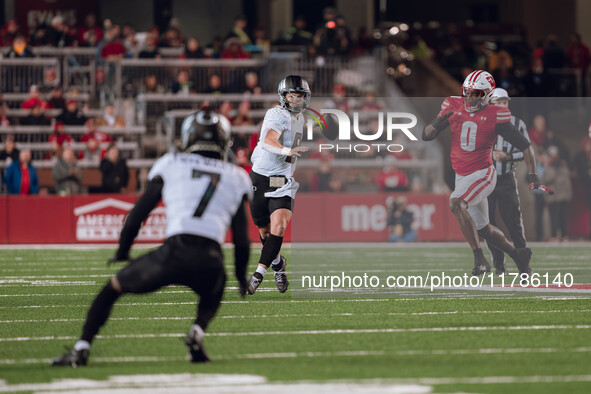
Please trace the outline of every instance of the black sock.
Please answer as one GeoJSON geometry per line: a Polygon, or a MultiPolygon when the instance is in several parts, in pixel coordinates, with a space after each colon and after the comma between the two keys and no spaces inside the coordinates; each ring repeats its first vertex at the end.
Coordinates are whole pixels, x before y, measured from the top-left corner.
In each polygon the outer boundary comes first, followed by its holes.
{"type": "Polygon", "coordinates": [[[282,245],[283,237],[278,236],[270,234],[263,246],[259,263],[263,265],[267,268],[271,266],[273,260],[276,258],[280,251],[282,245]]]}
{"type": "Polygon", "coordinates": [[[483,255],[483,253],[482,248],[475,248],[477,249],[473,249],[473,252],[474,256],[478,256],[483,255]]]}
{"type": "Polygon", "coordinates": [[[112,306],[121,294],[112,287],[110,280],[96,297],[92,304],[87,316],[82,335],[80,339],[91,343],[96,334],[109,317],[112,307],[112,306]]]}
{"type": "Polygon", "coordinates": [[[266,241],[267,241],[267,238],[265,238],[259,234],[259,237],[262,245],[264,246],[266,241]]]}

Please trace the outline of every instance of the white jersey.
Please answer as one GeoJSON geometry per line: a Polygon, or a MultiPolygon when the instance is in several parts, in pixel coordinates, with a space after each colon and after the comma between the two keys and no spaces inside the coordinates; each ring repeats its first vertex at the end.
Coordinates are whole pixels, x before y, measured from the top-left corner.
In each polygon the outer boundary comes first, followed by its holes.
{"type": "Polygon", "coordinates": [[[164,182],[162,197],[166,207],[167,237],[182,234],[192,234],[215,240],[219,243],[223,243],[232,220],[245,194],[252,199],[252,182],[244,169],[229,163],[195,154],[183,153],[167,153],[156,162],[148,174],[148,179],[152,180],[155,176],[160,176],[164,182]]]}
{"type": "Polygon", "coordinates": [[[276,107],[269,109],[266,113],[261,130],[259,141],[252,155],[251,160],[253,164],[252,171],[265,176],[278,175],[282,175],[288,177],[292,177],[296,167],[296,157],[292,157],[293,162],[286,162],[287,156],[275,154],[265,150],[261,146],[261,142],[264,141],[267,134],[271,128],[280,134],[279,143],[285,147],[292,148],[298,146],[302,139],[304,123],[304,115],[301,113],[293,116],[290,111],[280,106],[276,107]]]}

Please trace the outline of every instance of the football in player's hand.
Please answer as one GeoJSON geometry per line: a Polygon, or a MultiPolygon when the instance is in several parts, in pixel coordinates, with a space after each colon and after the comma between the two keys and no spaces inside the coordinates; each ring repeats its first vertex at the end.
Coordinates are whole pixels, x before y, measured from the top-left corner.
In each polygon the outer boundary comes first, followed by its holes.
{"type": "Polygon", "coordinates": [[[324,137],[328,140],[332,141],[338,138],[339,132],[339,126],[335,116],[331,114],[323,114],[324,118],[326,122],[326,127],[322,126],[322,133],[324,137]]]}

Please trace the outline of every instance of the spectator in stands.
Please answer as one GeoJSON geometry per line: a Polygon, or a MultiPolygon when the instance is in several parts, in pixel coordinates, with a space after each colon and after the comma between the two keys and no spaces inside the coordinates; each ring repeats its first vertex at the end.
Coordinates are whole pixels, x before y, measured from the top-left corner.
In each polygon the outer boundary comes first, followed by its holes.
{"type": "MultiPolygon", "coordinates": [[[[83,136],[81,137],[80,142],[86,142],[91,139],[95,139],[98,143],[98,144],[106,146],[113,143],[113,138],[108,134],[101,131],[97,129],[98,123],[93,118],[89,118],[86,123],[87,130],[83,136]]],[[[100,125],[104,127],[104,124],[100,125]]]]}
{"type": "Polygon", "coordinates": [[[140,46],[140,41],[137,39],[135,29],[129,24],[124,24],[122,31],[122,42],[126,50],[126,57],[133,57],[137,56],[141,49],[140,46]]]}
{"type": "Polygon", "coordinates": [[[178,71],[176,80],[172,83],[171,88],[172,93],[177,94],[177,93],[184,94],[189,94],[193,89],[193,82],[189,78],[189,74],[187,70],[183,69],[178,71]]]}
{"type": "Polygon", "coordinates": [[[56,193],[62,195],[77,194],[80,192],[82,180],[82,175],[80,170],[77,165],[77,161],[75,157],[73,149],[70,147],[65,147],[63,150],[62,157],[59,158],[52,168],[52,175],[56,185],[56,193]]]}
{"type": "Polygon", "coordinates": [[[96,46],[96,43],[100,42],[103,36],[103,32],[96,24],[96,18],[94,14],[88,14],[85,18],[85,22],[83,27],[78,30],[78,42],[83,46],[93,47],[96,46]],[[92,44],[94,40],[94,45],[92,44]]]}
{"type": "Polygon", "coordinates": [[[517,96],[519,92],[518,89],[518,81],[512,66],[512,61],[510,60],[510,56],[500,55],[498,60],[499,62],[497,69],[492,73],[496,86],[507,90],[510,96],[517,96]]]}
{"type": "Polygon", "coordinates": [[[442,65],[445,70],[454,78],[459,81],[463,81],[463,69],[468,66],[469,66],[470,62],[466,54],[466,51],[463,47],[461,43],[458,38],[453,38],[450,47],[446,49],[441,60],[442,65]]]}
{"type": "Polygon", "coordinates": [[[88,47],[92,48],[97,47],[100,41],[101,41],[102,33],[101,36],[100,36],[95,33],[95,31],[91,30],[85,33],[86,40],[81,44],[81,47],[88,47]]]}
{"type": "Polygon", "coordinates": [[[325,108],[338,109],[346,113],[349,113],[350,105],[349,101],[346,97],[346,90],[345,86],[341,85],[334,85],[332,91],[332,99],[328,100],[325,104],[325,108]]]}
{"type": "Polygon", "coordinates": [[[160,59],[161,57],[157,46],[158,42],[158,38],[157,33],[151,31],[146,34],[145,44],[144,42],[144,47],[140,53],[139,53],[138,57],[144,59],[155,58],[160,59]]]}
{"type": "Polygon", "coordinates": [[[20,152],[15,146],[15,139],[13,134],[7,134],[4,141],[4,149],[0,153],[0,162],[5,162],[10,165],[13,161],[18,161],[20,152]]]}
{"type": "Polygon", "coordinates": [[[118,193],[125,192],[128,183],[129,173],[125,160],[120,158],[119,151],[115,145],[111,145],[108,149],[103,159],[100,164],[100,170],[102,174],[102,191],[105,193],[118,193]]]}
{"type": "MultiPolygon", "coordinates": [[[[232,126],[250,126],[254,125],[254,121],[250,113],[250,101],[245,100],[240,103],[238,109],[238,113],[232,121],[232,126]]],[[[249,143],[250,138],[250,134],[240,134],[234,136],[233,145],[236,148],[247,148],[249,143]]]]}
{"type": "Polygon", "coordinates": [[[567,167],[570,167],[570,154],[566,145],[563,141],[558,138],[556,134],[553,130],[547,129],[545,135],[543,146],[548,153],[554,145],[558,150],[558,155],[559,159],[567,164],[567,167]]]}
{"type": "Polygon", "coordinates": [[[257,95],[262,93],[262,89],[259,85],[259,80],[258,75],[256,72],[250,71],[245,74],[245,82],[246,88],[244,92],[244,93],[248,93],[257,95]]]}
{"type": "Polygon", "coordinates": [[[96,119],[96,126],[102,127],[103,126],[115,128],[125,127],[125,122],[120,116],[115,114],[115,107],[111,104],[107,104],[104,109],[103,114],[96,119]]]}
{"type": "Polygon", "coordinates": [[[60,109],[65,110],[66,106],[66,101],[63,95],[63,91],[61,87],[62,86],[56,86],[52,88],[49,99],[47,103],[47,108],[49,108],[60,109]]]}
{"type": "Polygon", "coordinates": [[[247,59],[251,57],[243,49],[241,41],[237,38],[228,38],[225,43],[225,48],[221,55],[221,59],[247,59]]]}
{"type": "Polygon", "coordinates": [[[13,161],[6,171],[5,180],[7,188],[9,194],[17,194],[24,195],[37,194],[39,190],[39,185],[37,173],[31,162],[31,152],[28,148],[19,153],[19,160],[13,161]]]}
{"type": "Polygon", "coordinates": [[[12,44],[11,48],[6,55],[7,58],[25,58],[34,57],[34,54],[28,46],[26,38],[22,35],[18,35],[14,40],[12,44]]]}
{"type": "Polygon", "coordinates": [[[233,108],[232,103],[228,100],[226,100],[221,103],[217,112],[224,116],[228,119],[232,119],[231,114],[233,108]]]}
{"type": "Polygon", "coordinates": [[[208,86],[204,93],[215,94],[220,94],[225,93],[225,91],[222,86],[221,78],[219,74],[211,74],[209,78],[209,81],[208,86]]]}
{"type": "Polygon", "coordinates": [[[78,103],[75,99],[71,99],[66,102],[66,110],[56,118],[56,120],[65,124],[66,125],[84,125],[87,119],[87,118],[78,108],[78,103]]]}
{"type": "Polygon", "coordinates": [[[564,67],[566,63],[566,57],[564,52],[558,43],[557,37],[553,35],[549,35],[546,40],[546,44],[544,50],[543,56],[542,56],[544,67],[547,69],[559,69],[564,67]]]}
{"type": "Polygon", "coordinates": [[[305,29],[307,24],[305,16],[299,15],[295,20],[293,26],[289,28],[282,38],[280,44],[292,45],[297,46],[306,46],[312,45],[313,41],[313,34],[305,29]]]}
{"type": "Polygon", "coordinates": [[[407,200],[405,196],[399,196],[396,200],[392,197],[387,200],[388,217],[387,222],[389,233],[389,242],[414,242],[417,238],[417,232],[412,229],[412,224],[414,219],[414,215],[412,211],[408,210],[407,205],[407,200]]]}
{"type": "Polygon", "coordinates": [[[538,146],[540,146],[544,144],[546,133],[546,120],[544,115],[539,114],[534,117],[533,122],[533,126],[528,132],[531,142],[538,146]]]}
{"type": "Polygon", "coordinates": [[[182,40],[180,31],[176,28],[170,27],[165,33],[158,44],[159,47],[172,48],[177,47],[181,47],[183,44],[183,40],[182,40]]]}
{"type": "Polygon", "coordinates": [[[3,105],[0,104],[0,127],[8,127],[10,126],[10,122],[6,115],[7,108],[3,105]]]}
{"type": "Polygon", "coordinates": [[[85,141],[86,143],[84,150],[79,152],[78,159],[87,162],[99,165],[101,161],[102,152],[98,142],[94,136],[89,136],[87,140],[85,141]]]}
{"type": "Polygon", "coordinates": [[[532,97],[542,97],[546,95],[548,84],[547,80],[548,80],[546,72],[544,68],[543,61],[541,57],[532,57],[532,65],[525,79],[525,84],[526,92],[527,96],[532,97]]]}
{"type": "Polygon", "coordinates": [[[125,56],[126,52],[125,46],[123,45],[119,36],[120,32],[118,25],[113,25],[105,34],[105,41],[100,50],[100,55],[102,59],[111,60],[121,60],[125,56]]]}
{"type": "Polygon", "coordinates": [[[546,161],[544,175],[542,180],[546,185],[554,190],[554,194],[545,196],[549,207],[551,222],[551,241],[564,241],[568,240],[567,226],[568,222],[568,206],[572,198],[572,187],[570,177],[570,172],[567,162],[560,157],[559,149],[555,146],[550,146],[547,151],[548,153],[546,161]]]}
{"type": "Polygon", "coordinates": [[[271,43],[266,34],[266,33],[265,29],[261,27],[257,27],[253,32],[253,44],[255,45],[261,50],[269,51],[271,43]]]}
{"type": "Polygon", "coordinates": [[[220,58],[221,54],[224,44],[224,40],[219,36],[215,36],[209,46],[211,58],[217,59],[220,58]]]}
{"type": "Polygon", "coordinates": [[[567,50],[567,58],[568,66],[572,69],[579,71],[581,76],[581,83],[582,95],[584,98],[587,94],[586,85],[588,69],[591,62],[591,53],[588,46],[583,43],[579,33],[573,33],[571,36],[571,44],[567,50]]]}
{"type": "Polygon", "coordinates": [[[316,45],[318,54],[329,56],[347,56],[349,52],[351,44],[350,34],[343,18],[336,15],[336,12],[329,10],[328,13],[325,9],[325,22],[316,32],[314,38],[314,44],[316,45]]]}
{"type": "MultiPolygon", "coordinates": [[[[582,184],[586,193],[586,198],[588,206],[589,216],[588,222],[591,224],[591,136],[583,139],[581,144],[582,150],[575,155],[574,164],[578,174],[579,180],[582,184]]],[[[591,239],[591,230],[588,237],[591,239]]]]}
{"type": "Polygon", "coordinates": [[[241,167],[249,174],[252,168],[252,164],[249,159],[250,154],[249,156],[250,151],[246,148],[238,148],[235,153],[236,157],[236,164],[241,167]]]}
{"type": "Polygon", "coordinates": [[[331,159],[325,158],[321,160],[317,170],[315,174],[311,178],[309,187],[310,191],[317,192],[323,192],[338,191],[332,189],[332,176],[331,159]]]}
{"type": "Polygon", "coordinates": [[[54,143],[61,147],[62,147],[64,143],[72,143],[73,141],[72,137],[66,133],[65,128],[65,123],[57,121],[54,126],[54,131],[49,138],[49,142],[53,144],[54,143]]]}
{"type": "Polygon", "coordinates": [[[64,21],[63,16],[57,15],[53,17],[51,22],[51,26],[47,34],[48,36],[48,44],[52,46],[59,47],[65,47],[72,46],[76,40],[75,36],[69,27],[64,21]]]}
{"type": "Polygon", "coordinates": [[[164,88],[160,85],[158,83],[156,75],[152,74],[145,76],[142,92],[145,93],[155,94],[160,93],[164,93],[164,88]]]}
{"type": "Polygon", "coordinates": [[[35,27],[35,29],[30,37],[30,46],[47,46],[52,44],[49,42],[50,38],[50,32],[51,28],[48,24],[43,21],[35,27]]]}
{"type": "Polygon", "coordinates": [[[40,106],[42,109],[46,109],[48,106],[46,102],[40,98],[40,93],[37,85],[31,85],[29,89],[29,98],[24,101],[21,105],[21,109],[32,109],[36,105],[40,106]]]}
{"type": "Polygon", "coordinates": [[[198,59],[207,58],[207,55],[203,51],[197,38],[191,37],[186,43],[184,53],[179,57],[182,59],[198,59]]]}
{"type": "Polygon", "coordinates": [[[383,109],[383,105],[377,101],[377,92],[373,89],[368,89],[364,95],[364,98],[359,108],[362,111],[379,111],[383,109]]]}
{"type": "Polygon", "coordinates": [[[395,166],[395,159],[392,157],[387,157],[385,160],[385,166],[383,170],[377,175],[376,181],[381,191],[389,192],[398,191],[409,191],[409,182],[406,174],[395,166]]]}
{"type": "Polygon", "coordinates": [[[496,72],[500,68],[502,64],[509,69],[513,69],[514,65],[513,64],[513,59],[511,55],[502,47],[498,44],[495,43],[495,49],[490,54],[488,58],[488,71],[492,74],[496,72]]]}
{"type": "Polygon", "coordinates": [[[0,33],[0,46],[4,46],[7,47],[12,45],[15,39],[20,33],[20,28],[16,20],[12,19],[7,22],[7,23],[2,29],[0,33]]]}
{"type": "Polygon", "coordinates": [[[238,38],[240,45],[253,45],[252,41],[249,35],[246,31],[246,28],[248,24],[248,21],[245,15],[240,15],[235,18],[234,25],[230,33],[226,37],[226,41],[231,38],[238,38]]]}
{"type": "Polygon", "coordinates": [[[50,119],[45,116],[43,108],[39,104],[35,104],[31,110],[30,114],[20,120],[21,125],[29,126],[33,126],[40,125],[49,126],[51,123],[50,119]]]}

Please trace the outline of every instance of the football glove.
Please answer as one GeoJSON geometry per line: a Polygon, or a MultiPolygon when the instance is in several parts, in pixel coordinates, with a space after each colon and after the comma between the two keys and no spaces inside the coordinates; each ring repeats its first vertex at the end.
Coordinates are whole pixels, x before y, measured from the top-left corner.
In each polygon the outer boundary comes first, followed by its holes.
{"type": "Polygon", "coordinates": [[[554,191],[550,188],[546,187],[545,185],[541,184],[539,177],[537,173],[528,173],[529,190],[541,190],[542,192],[546,192],[550,194],[550,195],[554,194],[554,191]]]}

